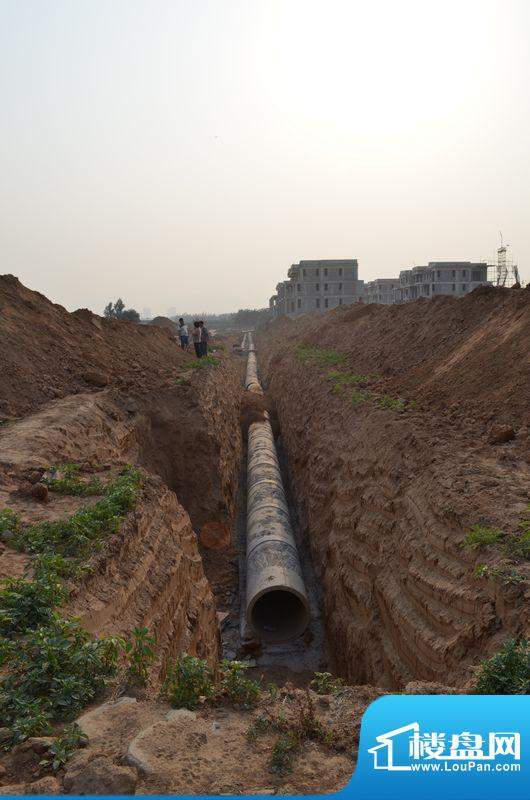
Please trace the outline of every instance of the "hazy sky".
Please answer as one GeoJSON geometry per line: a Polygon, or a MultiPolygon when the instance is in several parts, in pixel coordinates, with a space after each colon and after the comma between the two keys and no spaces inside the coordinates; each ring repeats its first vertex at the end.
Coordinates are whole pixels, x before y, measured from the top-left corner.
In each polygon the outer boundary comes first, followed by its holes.
{"type": "Polygon", "coordinates": [[[122,294],[128,305],[164,313],[167,309],[224,311],[265,305],[290,264],[300,259],[357,257],[361,278],[390,277],[409,265],[444,259],[493,259],[501,228],[526,279],[530,279],[530,3],[526,0],[422,0],[411,2],[277,0],[0,0],[0,272],[9,272],[70,309],[86,306],[100,312],[107,301],[122,294]]]}

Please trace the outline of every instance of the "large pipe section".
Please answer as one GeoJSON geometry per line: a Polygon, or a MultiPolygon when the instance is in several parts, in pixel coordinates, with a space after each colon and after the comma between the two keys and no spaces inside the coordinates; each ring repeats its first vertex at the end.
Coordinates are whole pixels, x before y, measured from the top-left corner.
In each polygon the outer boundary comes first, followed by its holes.
{"type": "Polygon", "coordinates": [[[248,351],[247,366],[245,382],[245,388],[253,393],[264,394],[258,377],[257,362],[256,356],[254,351],[248,351]]]}
{"type": "MultiPolygon", "coordinates": [[[[260,638],[273,642],[282,642],[297,637],[305,631],[310,619],[309,605],[298,554],[293,534],[271,427],[268,418],[263,421],[251,423],[248,434],[247,499],[247,579],[246,620],[260,638]]],[[[249,350],[245,385],[247,389],[256,393],[263,393],[257,374],[257,365],[251,333],[247,333],[242,345],[249,350]]]]}

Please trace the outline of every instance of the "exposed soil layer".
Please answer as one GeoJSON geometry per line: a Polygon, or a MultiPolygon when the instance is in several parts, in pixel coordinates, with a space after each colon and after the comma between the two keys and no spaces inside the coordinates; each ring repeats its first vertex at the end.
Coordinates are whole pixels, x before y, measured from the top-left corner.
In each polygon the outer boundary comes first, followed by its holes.
{"type": "Polygon", "coordinates": [[[505,586],[498,580],[477,580],[473,573],[477,563],[505,564],[497,548],[476,551],[460,547],[467,531],[475,523],[515,533],[529,500],[530,291],[480,289],[460,300],[445,298],[393,307],[363,306],[340,309],[321,317],[279,321],[257,340],[261,369],[277,411],[302,527],[308,535],[324,592],[327,633],[336,668],[349,682],[401,687],[413,679],[438,681],[462,687],[473,681],[472,666],[510,635],[529,633],[529,563],[512,564],[521,579],[517,586],[505,586]],[[298,343],[345,353],[346,362],[334,368],[295,350],[298,343]],[[351,386],[336,391],[328,373],[335,368],[355,376],[355,400],[351,386]],[[382,409],[377,402],[385,395],[402,404],[382,409]]]}

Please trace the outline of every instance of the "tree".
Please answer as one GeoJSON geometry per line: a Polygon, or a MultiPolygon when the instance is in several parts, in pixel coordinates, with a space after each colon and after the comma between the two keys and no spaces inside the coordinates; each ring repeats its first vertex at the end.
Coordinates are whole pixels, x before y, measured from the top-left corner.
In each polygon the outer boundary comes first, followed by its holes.
{"type": "Polygon", "coordinates": [[[261,323],[268,321],[271,317],[270,309],[266,308],[260,309],[239,309],[233,316],[233,323],[235,327],[245,329],[243,328],[254,327],[261,323]]]}
{"type": "Polygon", "coordinates": [[[118,299],[115,303],[109,302],[103,312],[105,317],[136,322],[140,322],[140,315],[134,308],[126,309],[125,304],[121,298],[118,299]]]}
{"type": "Polygon", "coordinates": [[[125,309],[125,304],[121,298],[118,298],[114,305],[114,315],[117,319],[121,319],[124,311],[125,309]]]}
{"type": "Polygon", "coordinates": [[[120,318],[123,320],[127,320],[135,322],[140,322],[140,314],[136,310],[131,308],[132,309],[127,309],[123,311],[120,318]]]}

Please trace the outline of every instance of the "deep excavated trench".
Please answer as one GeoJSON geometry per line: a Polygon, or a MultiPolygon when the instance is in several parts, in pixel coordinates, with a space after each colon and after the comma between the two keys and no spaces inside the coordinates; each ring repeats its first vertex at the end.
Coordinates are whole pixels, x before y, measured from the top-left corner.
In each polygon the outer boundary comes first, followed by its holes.
{"type": "Polygon", "coordinates": [[[321,590],[315,575],[307,542],[300,532],[296,508],[289,485],[289,478],[279,430],[273,409],[268,410],[258,376],[256,355],[250,333],[245,333],[241,347],[242,355],[246,357],[242,419],[243,451],[241,460],[235,522],[235,542],[238,552],[238,594],[233,599],[229,616],[221,623],[224,656],[252,655],[258,670],[266,669],[276,678],[304,682],[314,671],[325,668],[327,661],[325,653],[321,590]]]}
{"type": "MultiPolygon", "coordinates": [[[[477,556],[461,549],[463,533],[478,520],[501,528],[506,519],[519,519],[526,508],[527,471],[507,451],[503,462],[452,437],[450,451],[437,458],[436,433],[425,415],[412,410],[405,415],[370,407],[360,410],[331,395],[326,379],[282,349],[272,333],[260,340],[260,364],[266,395],[258,379],[256,354],[250,350],[245,381],[242,357],[224,355],[218,367],[194,371],[176,385],[174,374],[158,386],[115,388],[70,395],[9,426],[1,433],[2,463],[7,464],[5,500],[32,520],[36,512],[44,519],[49,510],[26,505],[14,490],[28,469],[65,461],[83,461],[88,472],[129,462],[138,464],[162,480],[148,478],[140,507],[96,561],[95,568],[76,589],[71,606],[93,633],[126,633],[137,624],[157,627],[161,657],[158,678],[178,651],[186,648],[214,662],[220,657],[216,631],[219,623],[225,657],[253,656],[259,669],[281,667],[303,675],[328,666],[352,684],[366,683],[400,689],[413,680],[428,680],[466,687],[474,664],[508,635],[523,634],[528,621],[521,609],[525,583],[508,591],[472,576],[477,556]],[[233,533],[219,549],[204,544],[203,527],[215,523],[233,533]],[[486,517],[487,484],[493,477],[504,489],[494,495],[486,517]],[[276,575],[275,591],[266,591],[252,575],[276,575]],[[243,448],[240,424],[242,400],[256,407],[243,426],[243,448]],[[247,545],[261,568],[247,573],[247,545]],[[275,548],[262,555],[270,531],[275,548]],[[301,572],[305,589],[294,585],[301,572]],[[287,558],[277,559],[280,544],[287,558]]],[[[61,514],[61,501],[56,498],[49,507],[50,514],[61,514]]],[[[7,553],[6,575],[14,559],[7,553]]]]}

